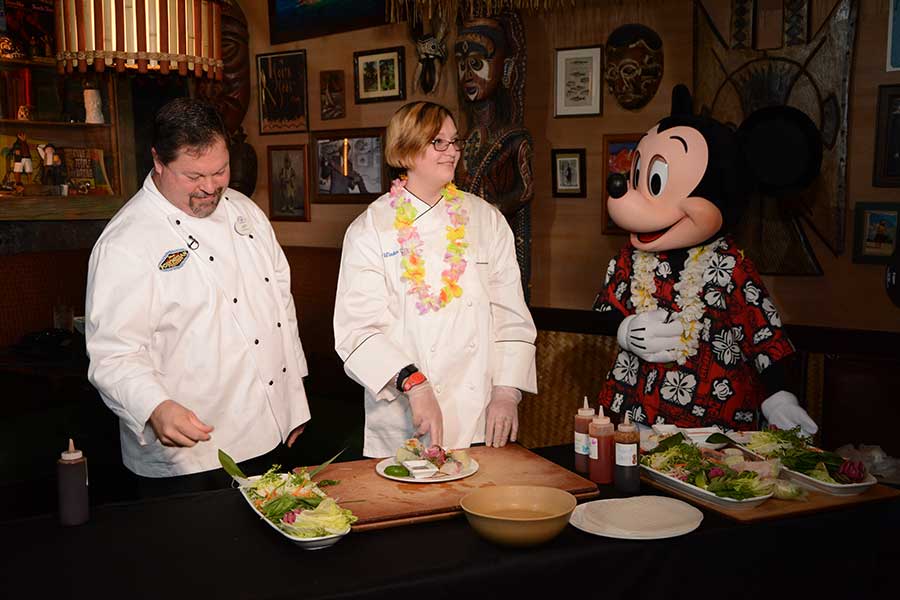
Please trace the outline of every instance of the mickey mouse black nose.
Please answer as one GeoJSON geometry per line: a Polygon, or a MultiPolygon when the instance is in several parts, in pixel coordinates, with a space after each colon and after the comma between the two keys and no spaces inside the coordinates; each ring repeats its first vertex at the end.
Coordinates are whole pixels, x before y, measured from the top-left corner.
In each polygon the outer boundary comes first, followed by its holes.
{"type": "Polygon", "coordinates": [[[627,191],[628,180],[625,174],[615,173],[609,176],[607,180],[607,192],[609,196],[616,199],[621,198],[627,191]]]}

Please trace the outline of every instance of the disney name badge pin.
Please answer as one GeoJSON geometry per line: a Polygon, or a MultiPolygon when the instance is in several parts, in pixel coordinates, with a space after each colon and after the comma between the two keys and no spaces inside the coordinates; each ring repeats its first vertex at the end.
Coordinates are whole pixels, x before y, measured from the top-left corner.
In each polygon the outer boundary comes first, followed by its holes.
{"type": "Polygon", "coordinates": [[[252,232],[252,228],[249,222],[242,216],[238,216],[235,223],[234,228],[237,233],[242,236],[250,234],[252,232]]]}

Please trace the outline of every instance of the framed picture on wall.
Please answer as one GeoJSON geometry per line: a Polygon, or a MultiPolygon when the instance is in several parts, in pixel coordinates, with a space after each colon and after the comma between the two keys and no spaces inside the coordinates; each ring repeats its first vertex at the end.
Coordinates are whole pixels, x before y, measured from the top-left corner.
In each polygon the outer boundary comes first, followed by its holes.
{"type": "Polygon", "coordinates": [[[308,130],[307,107],[307,66],[305,49],[287,52],[262,54],[257,56],[258,100],[260,134],[277,134],[301,132],[308,130]]]}
{"type": "Polygon", "coordinates": [[[877,110],[875,158],[874,162],[873,185],[879,187],[900,187],[900,85],[884,85],[879,87],[877,110]]]}
{"type": "Polygon", "coordinates": [[[900,0],[889,0],[890,5],[888,27],[887,54],[887,71],[895,71],[900,70],[900,0]]]}
{"type": "Polygon", "coordinates": [[[405,71],[405,47],[400,46],[375,50],[355,52],[353,61],[354,67],[354,84],[355,100],[356,104],[390,101],[404,100],[406,96],[405,71]]]}
{"type": "Polygon", "coordinates": [[[602,46],[557,49],[555,71],[555,117],[594,116],[602,114],[602,46]]]}
{"type": "Polygon", "coordinates": [[[876,203],[860,202],[855,205],[854,232],[854,246],[853,261],[857,263],[867,263],[888,264],[897,251],[898,223],[900,216],[900,203],[876,203]]]}
{"type": "Polygon", "coordinates": [[[368,128],[315,132],[311,133],[312,159],[310,164],[314,166],[316,177],[312,197],[314,203],[368,203],[380,196],[388,189],[389,183],[387,169],[383,158],[385,128],[368,128]]]}
{"type": "Polygon", "coordinates": [[[299,0],[268,0],[268,11],[270,35],[270,41],[272,45],[386,24],[385,0],[329,0],[325,2],[310,2],[299,0]]]}
{"type": "Polygon", "coordinates": [[[608,192],[606,188],[609,175],[618,173],[629,176],[633,154],[640,140],[644,134],[612,134],[603,136],[603,160],[602,181],[603,191],[601,195],[602,210],[601,215],[601,232],[605,234],[623,235],[628,233],[610,218],[607,207],[608,192]]]}
{"type": "Polygon", "coordinates": [[[322,120],[330,120],[344,118],[346,114],[345,79],[345,74],[343,70],[327,70],[320,72],[320,115],[322,120]]]}
{"type": "Polygon", "coordinates": [[[586,156],[585,149],[551,149],[552,167],[552,185],[554,197],[586,197],[586,156]]]}
{"type": "Polygon", "coordinates": [[[310,221],[309,181],[306,145],[267,146],[270,208],[269,215],[271,221],[310,221]]]}

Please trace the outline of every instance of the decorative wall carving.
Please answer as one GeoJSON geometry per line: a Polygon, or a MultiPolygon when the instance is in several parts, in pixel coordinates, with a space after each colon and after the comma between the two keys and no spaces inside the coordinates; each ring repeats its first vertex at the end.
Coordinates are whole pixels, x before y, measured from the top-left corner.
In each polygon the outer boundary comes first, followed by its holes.
{"type": "MultiPolygon", "coordinates": [[[[738,125],[755,110],[767,106],[788,104],[805,112],[819,128],[825,146],[821,174],[806,192],[773,200],[757,196],[752,199],[739,233],[742,244],[764,273],[800,274],[819,274],[821,270],[811,250],[800,219],[806,222],[836,255],[843,252],[845,239],[847,124],[850,64],[857,19],[857,0],[838,0],[832,12],[807,44],[795,44],[772,50],[736,49],[737,41],[726,42],[700,3],[695,3],[695,108],[723,122],[738,125]]],[[[800,2],[784,11],[786,31],[797,24],[808,21],[807,2],[800,2]]],[[[733,4],[752,14],[754,0],[734,0],[733,4]]],[[[801,33],[793,33],[791,40],[801,39],[801,33]]],[[[732,17],[732,36],[736,31],[732,17]]]]}

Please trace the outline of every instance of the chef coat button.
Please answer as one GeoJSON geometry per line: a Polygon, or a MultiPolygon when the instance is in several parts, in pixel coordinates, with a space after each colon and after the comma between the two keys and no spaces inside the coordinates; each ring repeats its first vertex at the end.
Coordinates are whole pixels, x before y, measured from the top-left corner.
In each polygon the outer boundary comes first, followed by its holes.
{"type": "Polygon", "coordinates": [[[176,225],[180,225],[181,221],[180,223],[180,220],[176,220],[175,223],[176,221],[176,225]]]}
{"type": "Polygon", "coordinates": [[[470,298],[468,301],[467,299],[467,306],[470,307],[474,304],[470,298]]]}
{"type": "Polygon", "coordinates": [[[214,261],[214,257],[212,256],[210,256],[209,259],[211,262],[214,261]]]}
{"type": "Polygon", "coordinates": [[[430,350],[431,350],[432,353],[436,351],[436,346],[433,345],[430,350]]]}
{"type": "Polygon", "coordinates": [[[259,340],[257,339],[255,339],[254,342],[254,344],[258,345],[259,344],[259,340]]]}
{"type": "Polygon", "coordinates": [[[281,327],[281,323],[279,322],[277,322],[277,327],[281,328],[279,327],[281,327]]]}
{"type": "Polygon", "coordinates": [[[474,342],[470,342],[469,346],[471,349],[475,349],[476,347],[476,342],[472,341],[474,342]]]}
{"type": "Polygon", "coordinates": [[[467,383],[467,387],[470,391],[474,391],[475,387],[474,384],[470,383],[468,385],[467,383]]]}
{"type": "Polygon", "coordinates": [[[283,367],[282,372],[285,373],[286,373],[286,367],[283,367]]]}
{"type": "Polygon", "coordinates": [[[265,282],[269,282],[269,278],[267,277],[264,278],[265,282]]]}
{"type": "Polygon", "coordinates": [[[439,395],[442,391],[442,387],[439,385],[438,384],[435,388],[435,390],[439,395]]]}
{"type": "Polygon", "coordinates": [[[271,387],[274,383],[274,381],[270,380],[269,383],[269,384],[271,387]]]}
{"type": "Polygon", "coordinates": [[[233,298],[233,303],[237,303],[238,301],[238,299],[237,298],[233,298]]]}
{"type": "Polygon", "coordinates": [[[252,239],[253,239],[254,235],[253,237],[253,234],[249,234],[249,238],[252,239]]]}

